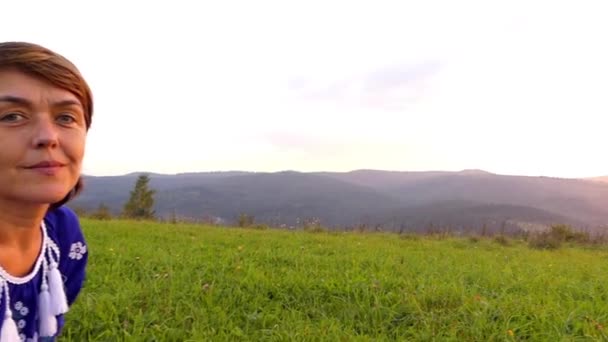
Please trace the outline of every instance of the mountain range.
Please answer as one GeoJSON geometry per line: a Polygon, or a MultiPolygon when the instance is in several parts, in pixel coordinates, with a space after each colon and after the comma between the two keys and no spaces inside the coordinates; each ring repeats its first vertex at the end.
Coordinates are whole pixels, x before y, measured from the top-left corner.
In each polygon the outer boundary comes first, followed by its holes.
{"type": "MultiPolygon", "coordinates": [[[[299,227],[303,222],[315,220],[329,228],[366,227],[387,230],[427,231],[432,229],[471,230],[529,230],[542,229],[553,224],[565,224],[592,231],[602,231],[608,223],[608,178],[576,179],[498,175],[481,170],[413,172],[404,172],[373,170],[358,170],[349,172],[304,172],[288,171],[269,173],[243,172],[208,172],[171,175],[147,173],[150,177],[150,187],[156,190],[155,209],[160,218],[176,217],[188,220],[211,220],[233,225],[240,214],[253,215],[255,222],[278,226],[299,227]]],[[[85,191],[69,205],[84,210],[94,210],[102,203],[117,215],[126,201],[140,173],[102,177],[84,176],[85,191]]]]}

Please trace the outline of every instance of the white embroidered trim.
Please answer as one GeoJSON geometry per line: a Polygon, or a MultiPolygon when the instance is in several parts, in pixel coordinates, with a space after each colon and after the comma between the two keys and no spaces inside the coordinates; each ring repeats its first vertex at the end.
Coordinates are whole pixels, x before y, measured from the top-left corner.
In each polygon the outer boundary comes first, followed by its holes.
{"type": "MultiPolygon", "coordinates": [[[[64,286],[61,273],[57,269],[60,258],[60,250],[56,243],[48,236],[46,225],[43,220],[41,223],[42,237],[41,251],[31,272],[27,275],[23,277],[15,277],[10,274],[0,266],[0,300],[3,292],[5,299],[5,311],[3,317],[5,323],[9,320],[7,334],[15,337],[19,330],[25,326],[25,321],[21,319],[20,315],[26,316],[30,311],[20,302],[15,303],[15,307],[21,306],[22,311],[15,318],[10,307],[11,303],[10,298],[9,284],[19,285],[27,283],[40,272],[42,272],[42,282],[38,299],[38,305],[39,313],[43,316],[38,318],[38,322],[40,331],[44,336],[53,337],[57,332],[57,325],[56,316],[67,312],[69,307],[66,299],[64,286]],[[50,297],[51,293],[54,297],[50,297]]],[[[25,341],[25,335],[20,334],[19,338],[25,341]]],[[[3,323],[2,330],[2,334],[5,334],[3,323]]]]}

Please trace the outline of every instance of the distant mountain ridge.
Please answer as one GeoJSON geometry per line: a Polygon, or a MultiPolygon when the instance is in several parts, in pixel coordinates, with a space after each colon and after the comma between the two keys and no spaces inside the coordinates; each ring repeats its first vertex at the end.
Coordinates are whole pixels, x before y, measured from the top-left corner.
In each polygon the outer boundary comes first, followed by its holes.
{"type": "Polygon", "coordinates": [[[600,182],[604,182],[608,183],[608,176],[599,176],[601,177],[596,177],[588,178],[588,180],[593,181],[600,182]]]}
{"type": "MultiPolygon", "coordinates": [[[[330,227],[353,227],[362,225],[392,230],[416,230],[446,227],[459,230],[500,229],[520,229],[564,223],[587,229],[599,230],[608,225],[608,184],[594,179],[572,179],[498,175],[481,170],[410,172],[371,170],[358,170],[349,172],[306,172],[287,171],[270,173],[241,171],[188,173],[173,175],[150,174],[152,188],[157,189],[156,210],[158,215],[166,218],[172,215],[193,220],[215,218],[229,224],[234,223],[237,216],[242,213],[254,215],[256,222],[274,225],[296,226],[305,220],[316,219],[330,227]]],[[[102,177],[84,176],[85,192],[70,205],[92,211],[104,202],[116,215],[125,202],[139,172],[122,176],[102,177]]]]}

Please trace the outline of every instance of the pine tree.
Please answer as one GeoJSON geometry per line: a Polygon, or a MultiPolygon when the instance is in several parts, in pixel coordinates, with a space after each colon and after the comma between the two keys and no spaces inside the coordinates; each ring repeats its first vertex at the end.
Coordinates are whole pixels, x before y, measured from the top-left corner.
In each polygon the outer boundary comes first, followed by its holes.
{"type": "Polygon", "coordinates": [[[150,178],[146,175],[140,175],[137,180],[133,190],[130,193],[130,197],[128,201],[124,206],[122,216],[127,218],[138,219],[154,219],[155,213],[153,209],[154,205],[154,198],[155,190],[149,189],[149,184],[150,178]]]}

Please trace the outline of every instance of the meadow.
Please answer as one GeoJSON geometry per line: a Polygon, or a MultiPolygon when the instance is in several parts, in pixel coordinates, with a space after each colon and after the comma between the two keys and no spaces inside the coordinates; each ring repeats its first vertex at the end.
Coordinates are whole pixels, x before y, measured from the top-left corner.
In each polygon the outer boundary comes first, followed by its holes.
{"type": "Polygon", "coordinates": [[[531,249],[525,241],[373,233],[339,233],[250,229],[116,220],[106,221],[82,219],[90,254],[87,280],[83,291],[67,316],[67,326],[60,341],[405,341],[591,341],[608,339],[608,251],[602,246],[565,245],[555,250],[531,249]]]}

